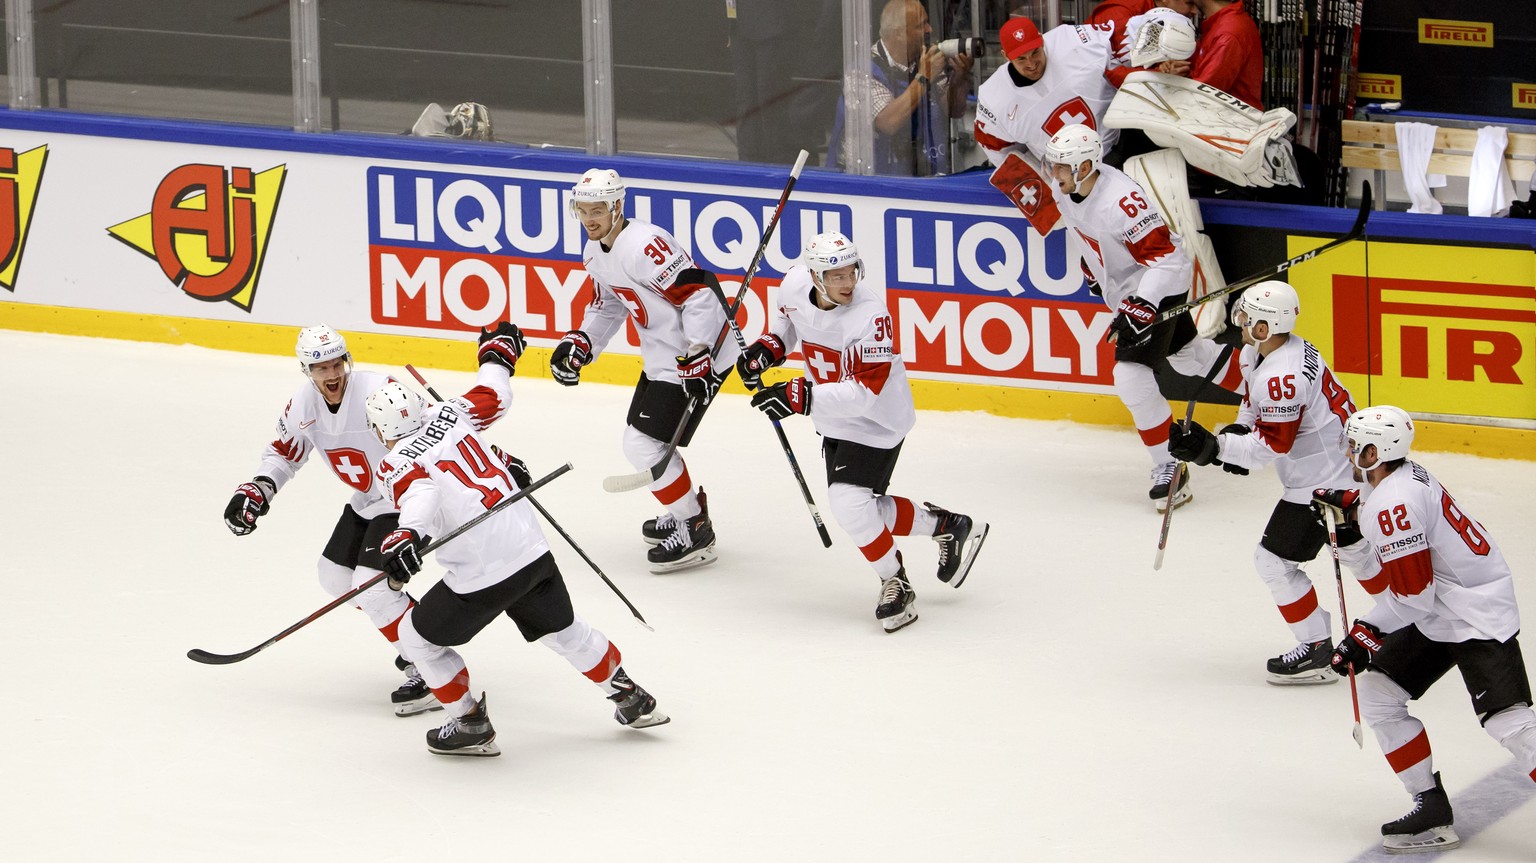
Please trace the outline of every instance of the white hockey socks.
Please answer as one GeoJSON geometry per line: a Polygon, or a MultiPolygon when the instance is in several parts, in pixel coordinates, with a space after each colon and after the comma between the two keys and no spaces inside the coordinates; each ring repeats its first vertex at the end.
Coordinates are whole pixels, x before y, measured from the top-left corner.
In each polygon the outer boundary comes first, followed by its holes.
{"type": "Polygon", "coordinates": [[[1416,795],[1435,787],[1431,748],[1424,724],[1407,712],[1409,693],[1386,675],[1375,671],[1368,670],[1356,676],[1361,716],[1374,733],[1380,749],[1409,794],[1416,795]]]}
{"type": "Polygon", "coordinates": [[[611,695],[618,690],[609,684],[621,663],[622,657],[618,648],[609,641],[603,633],[585,622],[579,615],[575,615],[572,624],[559,631],[544,636],[537,640],[564,658],[577,670],[594,683],[603,689],[605,695],[611,695]]]}
{"type": "Polygon", "coordinates": [[[849,536],[882,579],[893,577],[902,568],[892,535],[877,499],[870,488],[844,483],[832,483],[828,489],[829,508],[835,520],[849,536]]]}
{"type": "Polygon", "coordinates": [[[1312,583],[1296,563],[1281,558],[1260,545],[1255,548],[1254,561],[1255,569],[1270,591],[1279,611],[1299,643],[1311,644],[1330,637],[1330,619],[1328,614],[1320,608],[1318,597],[1312,583]]]}
{"type": "Polygon", "coordinates": [[[428,641],[415,630],[412,614],[408,613],[398,623],[399,640],[403,655],[416,666],[417,672],[451,716],[462,717],[475,709],[477,701],[470,694],[469,675],[465,661],[453,648],[440,646],[428,641]]]}

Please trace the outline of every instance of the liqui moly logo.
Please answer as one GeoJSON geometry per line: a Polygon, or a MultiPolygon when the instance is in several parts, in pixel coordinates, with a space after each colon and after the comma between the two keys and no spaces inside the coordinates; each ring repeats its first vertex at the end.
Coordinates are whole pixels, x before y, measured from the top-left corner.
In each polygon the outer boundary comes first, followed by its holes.
{"type": "Polygon", "coordinates": [[[248,312],[252,307],[285,179],[287,166],[277,166],[258,172],[249,167],[190,164],[175,168],[163,177],[154,192],[150,212],[107,228],[110,235],[155,261],[166,278],[194,299],[209,302],[227,301],[248,312]]]}
{"type": "Polygon", "coordinates": [[[1492,23],[1467,21],[1419,18],[1419,42],[1425,44],[1450,45],[1468,47],[1493,47],[1494,32],[1492,23]]]}
{"type": "Polygon", "coordinates": [[[47,158],[47,145],[20,153],[11,148],[0,147],[0,286],[14,292],[47,158]]]}

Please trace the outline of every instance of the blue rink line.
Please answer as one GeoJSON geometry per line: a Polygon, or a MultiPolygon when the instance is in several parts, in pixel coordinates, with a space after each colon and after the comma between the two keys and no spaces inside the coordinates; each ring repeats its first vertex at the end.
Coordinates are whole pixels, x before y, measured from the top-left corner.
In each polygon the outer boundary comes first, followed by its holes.
{"type": "MultiPolygon", "coordinates": [[[[1480,833],[1509,815],[1536,796],[1536,785],[1527,774],[1521,772],[1516,762],[1510,761],[1504,767],[1485,777],[1451,800],[1455,819],[1455,829],[1462,842],[1459,848],[1448,851],[1412,854],[1411,859],[1425,861],[1437,859],[1446,854],[1467,853],[1469,843],[1480,833]]],[[[1350,863],[1384,863],[1388,861],[1403,861],[1404,855],[1389,854],[1379,845],[1353,859],[1350,863]]]]}

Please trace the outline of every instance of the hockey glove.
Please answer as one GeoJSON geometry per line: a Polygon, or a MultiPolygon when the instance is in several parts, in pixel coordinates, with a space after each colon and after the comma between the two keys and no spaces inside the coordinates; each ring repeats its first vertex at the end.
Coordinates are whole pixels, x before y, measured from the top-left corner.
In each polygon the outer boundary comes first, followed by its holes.
{"type": "MultiPolygon", "coordinates": [[[[1219,430],[1216,435],[1229,434],[1240,436],[1251,434],[1251,430],[1248,426],[1238,423],[1232,423],[1219,430]]],[[[1246,476],[1250,473],[1249,469],[1238,465],[1225,462],[1219,462],[1222,466],[1224,471],[1235,475],[1246,476]]]]}
{"type": "Polygon", "coordinates": [[[811,409],[812,395],[812,385],[802,376],[761,389],[752,397],[751,404],[775,420],[781,420],[793,414],[808,415],[811,409]]]}
{"type": "Polygon", "coordinates": [[[1080,267],[1084,277],[1085,286],[1089,293],[1095,297],[1102,298],[1102,289],[1093,274],[1089,269],[1086,262],[1080,260],[1080,267]]]}
{"type": "Polygon", "coordinates": [[[384,558],[384,570],[388,576],[388,584],[391,590],[399,591],[422,567],[417,545],[420,539],[417,533],[410,529],[397,529],[386,536],[380,546],[380,551],[384,558]]]}
{"type": "Polygon", "coordinates": [[[1156,322],[1158,312],[1156,306],[1139,296],[1130,295],[1121,302],[1117,314],[1110,327],[1108,338],[1123,347],[1131,347],[1141,344],[1150,338],[1152,325],[1156,322]]]}
{"type": "Polygon", "coordinates": [[[1176,459],[1200,465],[1210,465],[1215,461],[1219,448],[1218,438],[1198,423],[1191,421],[1187,431],[1180,422],[1170,423],[1168,445],[1170,453],[1176,459]]]}
{"type": "Polygon", "coordinates": [[[1326,526],[1325,511],[1333,510],[1336,526],[1354,525],[1358,523],[1358,512],[1360,500],[1359,490],[1349,489],[1329,489],[1321,488],[1314,490],[1312,504],[1319,523],[1326,526]]]}
{"type": "Polygon", "coordinates": [[[676,356],[679,379],[686,395],[701,407],[708,405],[718,390],[723,378],[714,375],[710,352],[707,346],[697,345],[692,347],[688,356],[676,356]]]}
{"type": "Polygon", "coordinates": [[[591,344],[587,335],[578,329],[567,333],[553,350],[551,358],[551,374],[557,382],[565,386],[574,386],[579,383],[580,369],[592,361],[591,344]]]}
{"type": "Polygon", "coordinates": [[[527,488],[532,482],[531,474],[526,464],[520,459],[506,452],[493,444],[491,448],[492,453],[499,459],[509,472],[518,489],[527,488]]]}
{"type": "Polygon", "coordinates": [[[1376,627],[1362,620],[1356,620],[1354,624],[1345,637],[1332,653],[1330,663],[1333,670],[1341,676],[1347,676],[1352,667],[1356,673],[1362,672],[1369,666],[1382,645],[1382,634],[1376,627]]]}
{"type": "Polygon", "coordinates": [[[526,340],[519,328],[509,322],[501,321],[495,330],[482,330],[479,337],[478,361],[481,366],[491,361],[505,366],[511,374],[515,374],[515,364],[526,347],[526,340]]]}
{"type": "Polygon", "coordinates": [[[255,531],[258,517],[266,515],[270,508],[270,502],[276,491],[274,481],[265,476],[257,476],[251,481],[240,485],[228,504],[224,513],[224,519],[227,526],[235,536],[243,536],[255,531]]]}
{"type": "Polygon", "coordinates": [[[787,354],[783,341],[778,336],[768,333],[746,348],[738,359],[736,367],[744,385],[751,391],[762,387],[761,375],[768,369],[783,363],[787,354]]]}

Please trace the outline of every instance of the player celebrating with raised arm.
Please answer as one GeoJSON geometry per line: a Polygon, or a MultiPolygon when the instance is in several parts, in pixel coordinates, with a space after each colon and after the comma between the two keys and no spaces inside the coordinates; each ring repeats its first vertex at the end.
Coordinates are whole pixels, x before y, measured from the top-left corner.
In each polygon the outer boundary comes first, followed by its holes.
{"type": "Polygon", "coordinates": [[[742,354],[737,368],[750,389],[759,387],[764,370],[782,363],[799,343],[808,375],[766,387],[753,396],[752,404],[777,420],[794,414],[809,415],[822,437],[831,512],[883,580],[876,615],[886,632],[894,632],[916,620],[915,596],[892,536],[931,535],[939,545],[938,579],[958,588],[966,577],[989,528],[985,523],[974,525],[970,517],[926,503],[919,510],[909,499],[886,494],[905,437],[915,423],[915,410],[902,359],[895,349],[891,314],[872,289],[856,290],[864,269],[854,243],[838,232],[815,235],[805,250],[805,264],[791,268],[779,286],[779,303],[767,332],[742,354]]]}
{"type": "MultiPolygon", "coordinates": [[[[563,579],[529,502],[525,498],[491,515],[488,520],[440,547],[436,557],[447,572],[398,623],[404,651],[451,716],[446,724],[427,733],[427,748],[435,754],[486,756],[499,755],[484,696],[473,698],[467,664],[453,647],[464,644],[505,612],[528,642],[539,641],[566,659],[615,703],[615,720],[634,729],[667,723],[668,717],[656,710],[656,700],[626,675],[617,646],[575,614],[563,579]]],[[[429,407],[417,393],[391,381],[367,397],[368,422],[389,451],[377,468],[381,489],[399,509],[398,527],[382,540],[389,586],[397,589],[421,569],[419,549],[433,534],[443,536],[489,510],[527,484],[525,466],[484,441],[478,434],[500,415],[487,415],[466,399],[452,399],[429,407]]]]}
{"type": "MultiPolygon", "coordinates": [[[[623,438],[623,453],[638,470],[659,463],[691,402],[695,404],[678,446],[687,446],[738,353],[735,343],[724,344],[718,357],[710,354],[727,325],[724,310],[686,250],[666,231],[649,223],[624,217],[625,183],[614,170],[591,169],[575,185],[570,209],[588,234],[582,257],[595,289],[579,328],[566,334],[552,351],[551,372],[556,381],[569,387],[578,384],[581,369],[595,360],[629,317],[638,333],[644,368],[633,394],[623,438]]],[[[641,525],[644,538],[655,546],[647,554],[653,572],[665,572],[705,565],[716,560],[715,537],[704,491],[694,483],[679,450],[674,450],[664,471],[648,488],[667,511],[641,525]]]]}
{"type": "MultiPolygon", "coordinates": [[[[397,516],[373,473],[386,450],[369,428],[364,403],[369,393],[393,379],[381,373],[353,369],[353,361],[343,336],[327,325],[302,329],[295,348],[308,382],[292,396],[277,423],[277,437],[265,447],[255,478],[240,485],[226,508],[224,522],[237,537],[255,531],[258,518],[267,514],[275,496],[316,451],[321,454],[337,477],[353,491],[318,561],[320,586],[333,597],[346,593],[383,571],[383,559],[379,549],[383,538],[396,528],[397,516]]],[[[354,602],[397,650],[396,664],[408,678],[391,696],[396,715],[407,716],[441,708],[415,667],[406,659],[398,641],[398,624],[414,600],[403,592],[389,591],[382,583],[360,594],[354,602]]],[[[520,331],[504,322],[495,331],[482,332],[478,350],[482,370],[476,387],[463,397],[480,413],[500,415],[510,397],[509,370],[524,341],[520,331]]]]}
{"type": "Polygon", "coordinates": [[[1427,469],[1408,458],[1414,435],[1413,420],[1397,407],[1379,406],[1355,412],[1344,425],[1355,479],[1371,486],[1363,502],[1351,489],[1317,489],[1317,507],[1332,507],[1340,520],[1357,521],[1389,586],[1378,603],[1356,622],[1330,658],[1340,676],[1356,670],[1361,717],[1371,728],[1386,759],[1416,804],[1406,816],[1381,826],[1384,848],[1391,853],[1446,850],[1458,846],[1449,798],[1432,763],[1431,748],[1423,722],[1408,713],[1407,703],[1420,698],[1454,666],[1458,668],[1484,731],[1515,756],[1520,769],[1536,781],[1536,714],[1532,710],[1532,692],[1517,637],[1521,625],[1511,569],[1487,530],[1463,508],[1427,469]]]}
{"type": "MultiPolygon", "coordinates": [[[[1044,160],[1061,194],[1056,195],[1069,235],[1069,260],[1078,256],[1090,291],[1099,295],[1115,314],[1108,337],[1115,344],[1114,391],[1128,408],[1153,464],[1149,495],[1160,513],[1171,503],[1176,508],[1191,499],[1187,470],[1168,451],[1168,427],[1172,414],[1154,376],[1153,365],[1164,358],[1179,373],[1204,377],[1221,358],[1221,346],[1199,336],[1188,312],[1158,324],[1158,313],[1186,301],[1192,265],[1177,234],[1169,230],[1152,198],[1139,184],[1118,169],[1101,163],[1102,149],[1098,133],[1084,125],[1070,125],[1053,135],[1044,160]]],[[[1216,382],[1234,392],[1242,384],[1241,370],[1234,355],[1216,382]]]]}
{"type": "MultiPolygon", "coordinates": [[[[1177,421],[1169,425],[1169,448],[1174,457],[1201,465],[1218,464],[1239,475],[1272,463],[1284,487],[1254,553],[1254,565],[1299,644],[1267,662],[1268,682],[1279,685],[1333,683],[1339,678],[1329,673],[1329,660],[1333,647],[1329,614],[1321,608],[1314,586],[1300,565],[1315,558],[1329,538],[1311,507],[1312,491],[1319,487],[1349,488],[1357,494],[1361,486],[1349,484],[1351,471],[1343,439],[1343,424],[1355,409],[1348,391],[1339,383],[1316,347],[1293,332],[1300,309],[1296,291],[1283,281],[1266,281],[1246,289],[1231,316],[1245,343],[1239,359],[1247,390],[1235,421],[1214,435],[1193,421],[1187,430],[1177,421]]],[[[1372,550],[1352,525],[1337,529],[1341,561],[1348,565],[1370,594],[1381,594],[1386,580],[1376,576],[1372,550]]]]}

